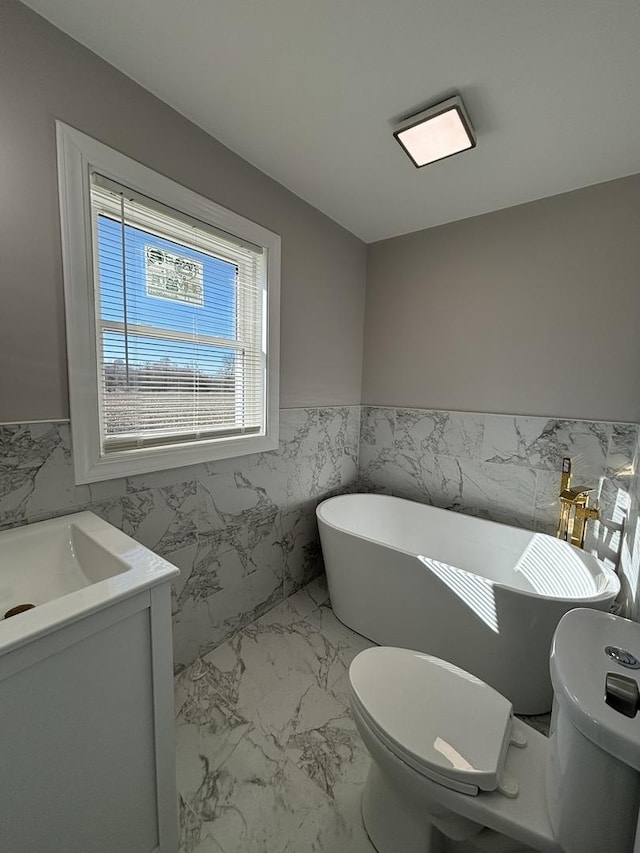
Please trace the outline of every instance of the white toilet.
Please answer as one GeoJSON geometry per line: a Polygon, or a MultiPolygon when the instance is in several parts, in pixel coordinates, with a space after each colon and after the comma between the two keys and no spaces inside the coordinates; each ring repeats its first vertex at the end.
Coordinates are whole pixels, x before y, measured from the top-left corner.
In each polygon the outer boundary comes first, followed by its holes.
{"type": "Polygon", "coordinates": [[[564,615],[555,633],[550,663],[554,700],[549,740],[514,716],[509,702],[485,683],[445,661],[405,649],[378,647],[361,652],[352,662],[349,674],[352,706],[357,727],[373,759],[362,799],[363,821],[378,853],[466,853],[470,851],[494,851],[498,853],[629,853],[640,850],[634,843],[640,803],[640,713],[636,717],[640,660],[640,625],[600,611],[577,609],[564,615]]]}

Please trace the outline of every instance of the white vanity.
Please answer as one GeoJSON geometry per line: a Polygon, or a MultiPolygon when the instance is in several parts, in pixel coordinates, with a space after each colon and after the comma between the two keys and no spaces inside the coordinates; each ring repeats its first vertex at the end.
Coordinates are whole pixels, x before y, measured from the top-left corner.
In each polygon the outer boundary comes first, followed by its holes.
{"type": "Polygon", "coordinates": [[[18,853],[176,853],[177,846],[170,584],[178,569],[88,511],[0,533],[0,851],[18,853]],[[36,606],[4,620],[4,613],[27,603],[36,606]]]}

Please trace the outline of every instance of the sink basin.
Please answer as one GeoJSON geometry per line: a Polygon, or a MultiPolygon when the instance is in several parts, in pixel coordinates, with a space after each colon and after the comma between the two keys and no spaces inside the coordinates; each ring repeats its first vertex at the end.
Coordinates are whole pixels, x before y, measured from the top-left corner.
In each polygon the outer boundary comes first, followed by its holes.
{"type": "Polygon", "coordinates": [[[0,532],[0,653],[88,613],[93,612],[134,593],[161,583],[179,572],[175,567],[90,512],[83,512],[0,532]],[[24,604],[32,604],[36,607],[3,620],[5,612],[24,604]]]}

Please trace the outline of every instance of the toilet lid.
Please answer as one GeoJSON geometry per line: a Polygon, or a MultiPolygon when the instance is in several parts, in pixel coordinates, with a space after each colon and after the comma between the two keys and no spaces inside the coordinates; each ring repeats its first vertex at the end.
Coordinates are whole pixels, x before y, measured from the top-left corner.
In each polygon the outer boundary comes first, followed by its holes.
{"type": "Polygon", "coordinates": [[[368,724],[391,751],[419,772],[446,786],[465,793],[475,794],[480,790],[491,791],[500,787],[502,771],[512,732],[512,704],[499,693],[476,677],[443,660],[412,650],[377,646],[362,652],[353,660],[349,673],[352,700],[368,724]]]}

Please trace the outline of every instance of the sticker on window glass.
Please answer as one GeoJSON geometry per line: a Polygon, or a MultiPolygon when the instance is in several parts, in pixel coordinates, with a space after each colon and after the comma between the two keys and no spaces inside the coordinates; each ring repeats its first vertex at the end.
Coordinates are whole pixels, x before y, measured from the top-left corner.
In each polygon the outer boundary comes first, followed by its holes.
{"type": "Polygon", "coordinates": [[[154,246],[145,245],[146,292],[148,296],[174,300],[194,305],[203,305],[203,264],[188,257],[182,257],[154,246]]]}

